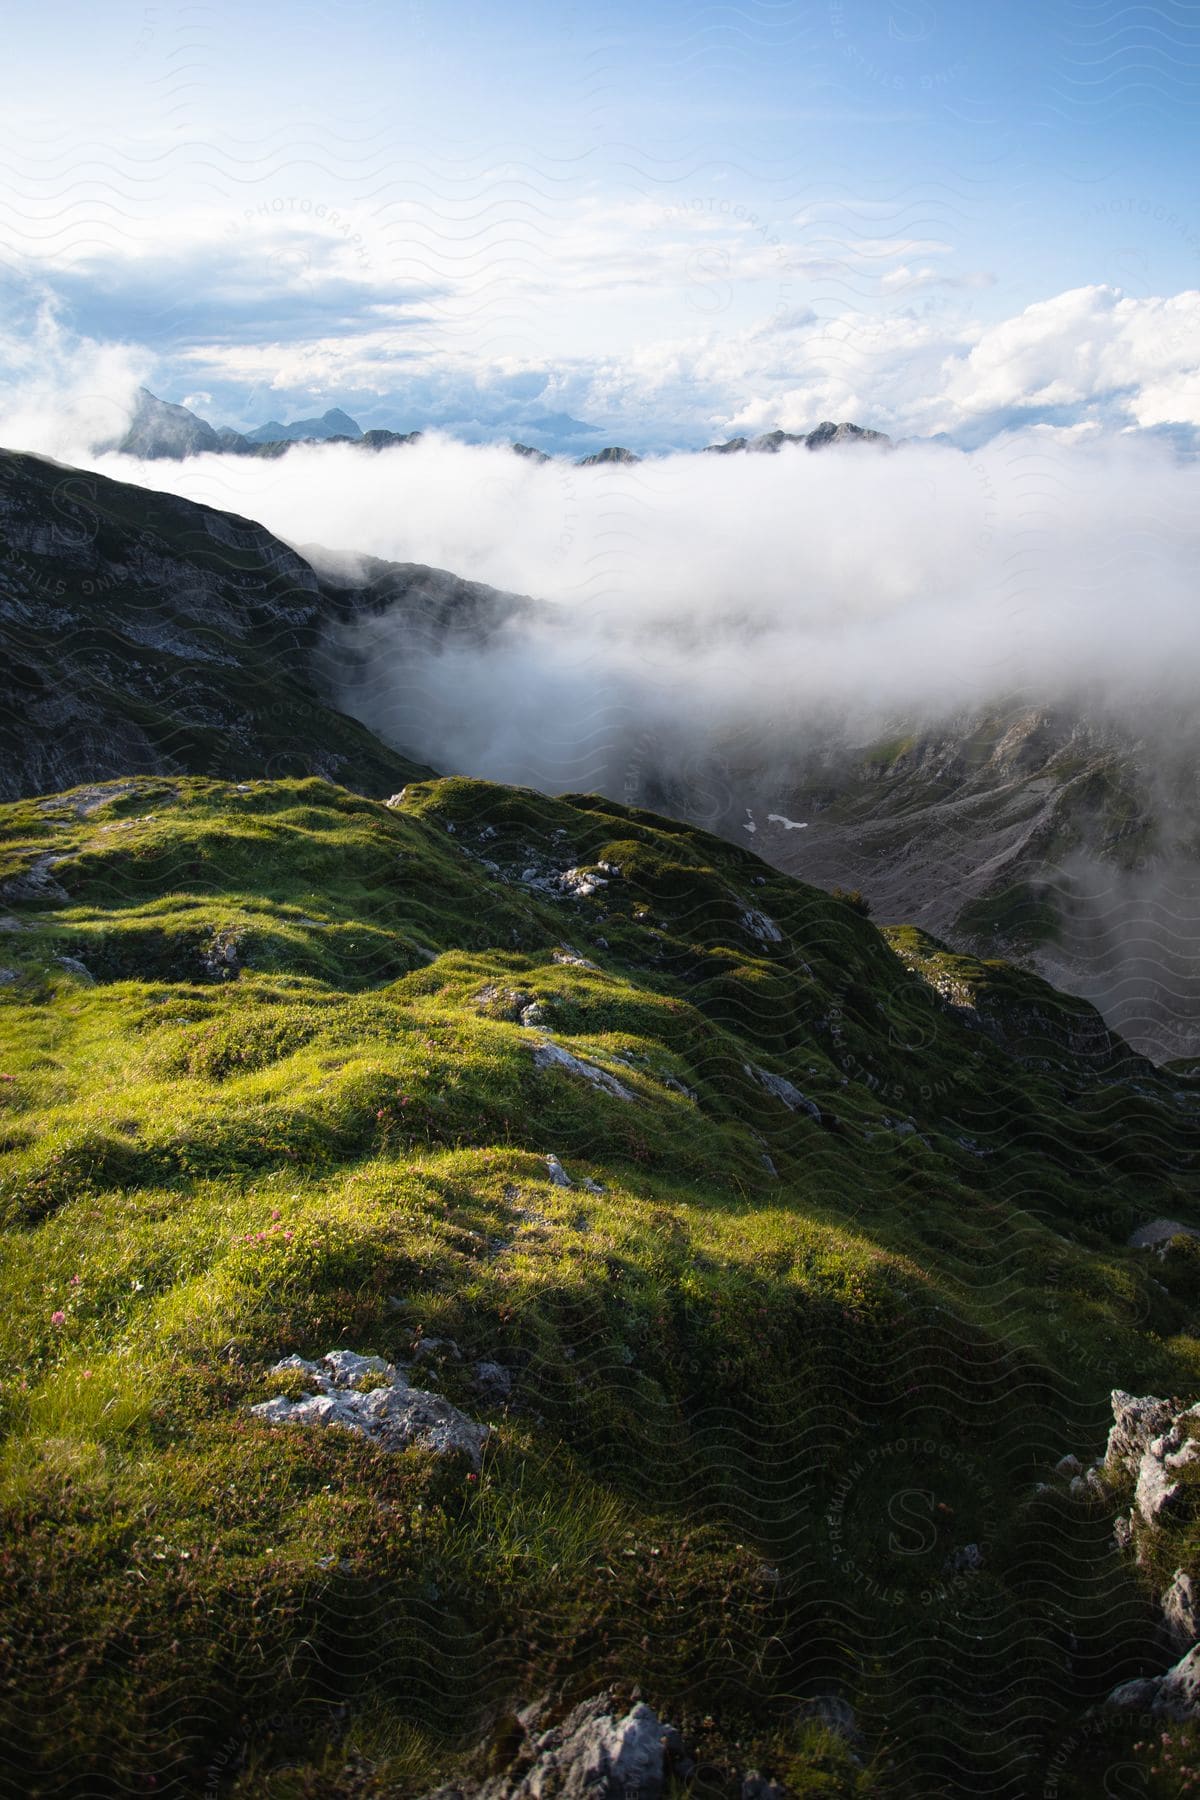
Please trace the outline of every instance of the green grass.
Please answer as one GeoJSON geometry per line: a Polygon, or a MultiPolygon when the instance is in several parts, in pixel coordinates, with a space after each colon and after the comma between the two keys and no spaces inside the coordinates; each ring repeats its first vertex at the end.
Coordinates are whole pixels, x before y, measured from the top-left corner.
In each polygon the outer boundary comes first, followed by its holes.
{"type": "Polygon", "coordinates": [[[1101,1447],[1110,1387],[1196,1392],[1196,1279],[1122,1248],[1131,1223],[1159,1214],[1193,1219],[1195,1080],[1156,1073],[1035,976],[952,954],[917,933],[882,935],[858,912],[701,833],[585,795],[562,800],[461,780],[414,784],[394,811],[316,780],[225,784],[143,779],[81,819],[69,796],[0,809],[0,882],[51,850],[65,903],[13,902],[0,947],[0,1343],[3,1638],[10,1666],[0,1719],[14,1793],[386,1794],[432,1786],[488,1724],[536,1694],[633,1684],[695,1737],[716,1790],[752,1763],[786,1777],[795,1793],[1023,1793],[1040,1756],[1150,1641],[1145,1600],[1087,1505],[1033,1491],[1063,1450],[1101,1447]],[[278,1357],[348,1346],[405,1361],[431,1336],[455,1341],[420,1377],[495,1430],[481,1472],[414,1452],[388,1458],[353,1436],[268,1429],[249,1416],[278,1357]],[[556,1041],[626,1085],[631,1102],[535,1065],[518,1010],[536,999],[556,1041]],[[854,1699],[866,1745],[859,1765],[796,1709],[833,1685],[854,1699]],[[520,876],[604,863],[620,868],[590,899],[554,898],[520,876]],[[511,1370],[511,1403],[488,1402],[473,1383],[480,1358],[511,1370]],[[769,1093],[755,1069],[786,1077],[821,1109],[820,1123],[769,1093]],[[970,1541],[986,1552],[978,1576],[947,1576],[946,1559],[970,1541]],[[604,1192],[551,1185],[546,1153],[604,1192]]]}

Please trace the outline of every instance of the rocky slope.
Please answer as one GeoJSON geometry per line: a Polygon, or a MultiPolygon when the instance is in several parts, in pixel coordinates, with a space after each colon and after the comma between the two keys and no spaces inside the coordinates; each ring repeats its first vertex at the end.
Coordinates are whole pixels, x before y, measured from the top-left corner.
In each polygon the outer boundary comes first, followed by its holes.
{"type": "Polygon", "coordinates": [[[1082,697],[1077,707],[1046,708],[1021,700],[934,724],[897,724],[889,737],[865,743],[814,733],[809,743],[746,741],[719,746],[680,782],[667,756],[646,750],[645,801],[747,842],[778,867],[817,883],[862,891],[878,917],[911,920],[979,954],[1022,957],[1054,984],[1085,996],[1130,1040],[1161,1061],[1200,1053],[1200,992],[1195,961],[1200,935],[1200,815],[1195,802],[1200,746],[1192,717],[1159,715],[1132,725],[1082,697]]]}
{"type": "MultiPolygon", "coordinates": [[[[719,1797],[1097,1794],[1114,1766],[1153,1767],[1139,1715],[1106,1700],[1123,1683],[1165,1671],[1155,1585],[1111,1536],[1116,1501],[1052,1473],[1064,1450],[1103,1455],[1111,1390],[1192,1398],[1200,1391],[1199,1292],[1180,1232],[1200,1226],[1195,1204],[1200,1084],[1154,1070],[1111,1034],[1091,1008],[1006,965],[961,958],[913,928],[881,934],[861,913],[714,836],[591,796],[547,797],[466,780],[411,781],[385,805],[316,779],[228,782],[158,774],[0,806],[0,1334],[0,1690],[1,1792],[316,1797],[667,1792],[719,1797]]],[[[1166,1557],[1194,1581],[1188,1501],[1166,1557]]]]}
{"type": "Polygon", "coordinates": [[[0,796],[11,797],[116,775],[182,771],[239,777],[276,773],[319,773],[380,795],[419,770],[415,761],[390,749],[329,701],[333,673],[323,682],[318,652],[333,622],[384,604],[400,607],[417,644],[425,623],[505,615],[517,600],[420,566],[363,567],[351,583],[322,579],[305,559],[252,521],[27,455],[0,451],[0,796]]]}

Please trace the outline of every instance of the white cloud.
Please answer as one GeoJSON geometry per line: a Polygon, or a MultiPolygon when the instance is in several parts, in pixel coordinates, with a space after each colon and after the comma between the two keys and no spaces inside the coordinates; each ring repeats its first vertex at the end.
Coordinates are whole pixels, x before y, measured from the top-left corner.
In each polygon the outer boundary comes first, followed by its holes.
{"type": "Polygon", "coordinates": [[[1109,285],[1076,289],[1026,308],[1022,313],[983,332],[967,357],[948,365],[943,397],[947,419],[1042,408],[1073,408],[1144,426],[1173,422],[1200,424],[1200,292],[1190,291],[1167,298],[1134,298],[1109,285]]]}
{"type": "Polygon", "coordinates": [[[889,719],[956,718],[1022,692],[1042,706],[1079,699],[1152,717],[1168,704],[1189,705],[1200,671],[1200,615],[1195,604],[1195,571],[1200,555],[1200,473],[1142,439],[1062,435],[1039,427],[970,455],[931,444],[888,453],[863,449],[744,458],[675,457],[626,468],[531,464],[498,447],[473,448],[442,439],[372,457],[349,447],[301,447],[280,461],[212,457],[148,466],[106,457],[99,466],[260,520],[287,540],[432,565],[545,599],[549,611],[508,628],[495,641],[421,650],[403,619],[371,624],[365,677],[347,688],[346,705],[438,766],[549,786],[616,784],[632,736],[646,730],[673,746],[673,761],[735,741],[748,756],[804,741],[826,720],[869,737],[889,719]]]}

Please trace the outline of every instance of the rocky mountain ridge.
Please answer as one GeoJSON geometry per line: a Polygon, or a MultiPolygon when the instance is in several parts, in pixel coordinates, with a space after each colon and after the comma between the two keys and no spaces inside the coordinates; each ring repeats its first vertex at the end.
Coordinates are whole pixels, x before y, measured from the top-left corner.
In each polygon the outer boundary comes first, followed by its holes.
{"type": "MultiPolygon", "coordinates": [[[[162,401],[142,387],[129,428],[113,449],[144,459],[180,459],[208,452],[273,457],[284,454],[292,445],[324,442],[355,445],[375,451],[418,441],[423,434],[418,430],[402,433],[384,429],[363,430],[347,413],[335,407],[319,417],[284,424],[274,420],[243,434],[227,427],[218,430],[180,404],[162,401]]],[[[746,450],[756,453],[776,453],[786,445],[803,445],[811,451],[845,443],[892,445],[887,435],[849,423],[823,422],[807,434],[792,434],[779,430],[750,439],[738,438],[706,447],[711,453],[728,454],[746,450]]],[[[624,446],[610,446],[574,459],[575,466],[584,467],[612,464],[636,464],[644,458],[624,446]]],[[[553,455],[519,441],[510,446],[515,453],[543,461],[556,460],[553,455]]]]}

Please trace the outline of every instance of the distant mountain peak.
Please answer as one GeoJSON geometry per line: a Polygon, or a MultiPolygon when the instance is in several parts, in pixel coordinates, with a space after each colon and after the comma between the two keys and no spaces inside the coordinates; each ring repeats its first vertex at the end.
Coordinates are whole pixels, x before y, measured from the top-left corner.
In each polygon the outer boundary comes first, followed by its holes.
{"type": "Polygon", "coordinates": [[[212,426],[182,405],[163,401],[143,387],[138,390],[137,403],[127,431],[117,447],[123,453],[145,459],[180,458],[196,454],[219,451],[223,446],[220,438],[212,426]]]}
{"type": "Polygon", "coordinates": [[[607,464],[638,464],[642,459],[638,454],[623,446],[610,446],[578,460],[577,466],[583,467],[607,464]]]}
{"type": "Polygon", "coordinates": [[[743,452],[775,455],[786,445],[802,445],[811,451],[842,443],[873,443],[886,447],[892,447],[892,441],[886,434],[848,422],[836,423],[826,420],[807,433],[789,433],[779,429],[751,438],[738,436],[724,442],[705,446],[705,453],[728,454],[743,452]]]}
{"type": "Polygon", "coordinates": [[[287,442],[307,440],[322,440],[338,437],[357,439],[364,435],[359,424],[340,408],[332,408],[319,417],[299,420],[286,424],[273,420],[244,434],[251,443],[287,442]]]}

